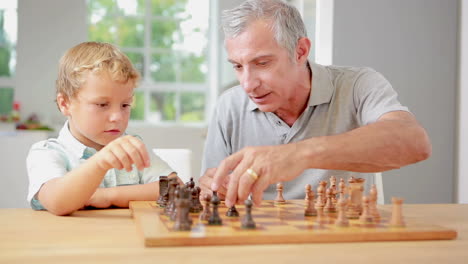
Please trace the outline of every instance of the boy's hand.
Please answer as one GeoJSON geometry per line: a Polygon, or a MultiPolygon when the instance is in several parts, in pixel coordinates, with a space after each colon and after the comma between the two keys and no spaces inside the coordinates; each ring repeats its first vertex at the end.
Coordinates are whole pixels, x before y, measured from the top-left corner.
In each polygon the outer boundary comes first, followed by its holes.
{"type": "Polygon", "coordinates": [[[150,160],[149,155],[144,144],[138,139],[132,136],[128,135],[119,138],[111,142],[103,148],[96,154],[92,158],[96,159],[99,167],[106,171],[112,168],[115,168],[120,170],[125,168],[127,171],[131,171],[134,163],[138,170],[142,170],[150,166],[150,160]]]}

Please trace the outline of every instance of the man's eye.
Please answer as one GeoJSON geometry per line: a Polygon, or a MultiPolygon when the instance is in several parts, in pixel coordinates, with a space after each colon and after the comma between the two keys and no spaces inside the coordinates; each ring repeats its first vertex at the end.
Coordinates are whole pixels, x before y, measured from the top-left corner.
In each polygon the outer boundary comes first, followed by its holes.
{"type": "Polygon", "coordinates": [[[237,64],[235,64],[234,63],[233,68],[237,70],[242,68],[242,66],[237,64]]]}
{"type": "Polygon", "coordinates": [[[268,64],[268,61],[263,61],[256,63],[261,66],[264,66],[268,64]]]}

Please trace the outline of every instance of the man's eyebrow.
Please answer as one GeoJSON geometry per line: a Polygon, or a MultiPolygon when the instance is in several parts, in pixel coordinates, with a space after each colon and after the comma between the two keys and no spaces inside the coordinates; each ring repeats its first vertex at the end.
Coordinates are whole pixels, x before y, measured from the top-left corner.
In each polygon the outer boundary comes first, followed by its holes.
{"type": "MultiPolygon", "coordinates": [[[[262,59],[266,59],[270,58],[274,56],[273,54],[268,54],[266,55],[262,55],[255,57],[248,62],[250,62],[257,61],[262,59]]],[[[233,64],[238,64],[237,62],[231,59],[228,59],[228,63],[229,62],[233,64]]]]}

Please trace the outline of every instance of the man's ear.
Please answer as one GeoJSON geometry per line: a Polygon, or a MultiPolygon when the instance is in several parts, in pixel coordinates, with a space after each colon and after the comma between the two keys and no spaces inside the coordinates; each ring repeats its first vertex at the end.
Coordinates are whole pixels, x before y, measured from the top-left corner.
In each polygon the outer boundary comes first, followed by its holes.
{"type": "Polygon", "coordinates": [[[306,60],[307,61],[311,46],[311,42],[307,37],[303,37],[298,40],[298,41],[296,49],[296,59],[299,64],[305,64],[306,60]]]}
{"type": "Polygon", "coordinates": [[[62,93],[58,93],[56,97],[56,99],[58,107],[62,113],[62,114],[66,116],[70,116],[70,99],[66,95],[62,93]]]}

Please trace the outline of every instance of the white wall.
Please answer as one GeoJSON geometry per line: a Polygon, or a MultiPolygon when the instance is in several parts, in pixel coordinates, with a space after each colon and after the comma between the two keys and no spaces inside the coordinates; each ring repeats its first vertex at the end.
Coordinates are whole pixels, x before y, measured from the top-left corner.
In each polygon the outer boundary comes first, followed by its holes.
{"type": "Polygon", "coordinates": [[[457,34],[458,0],[445,1],[439,0],[352,0],[334,0],[333,64],[342,65],[356,65],[373,67],[387,77],[399,94],[400,101],[409,107],[429,133],[433,146],[433,153],[431,158],[421,163],[384,173],[383,182],[387,203],[392,196],[401,196],[411,203],[440,203],[453,202],[455,173],[454,166],[455,156],[456,101],[455,97],[457,88],[456,76],[457,70],[457,34]]]}
{"type": "Polygon", "coordinates": [[[460,46],[459,44],[460,58],[459,80],[458,109],[459,113],[458,118],[459,125],[458,130],[458,164],[457,162],[458,170],[457,169],[458,174],[457,199],[459,203],[468,203],[468,165],[467,161],[468,153],[468,105],[462,102],[468,102],[468,50],[465,48],[468,47],[468,1],[464,0],[461,1],[460,36],[460,46]]]}

